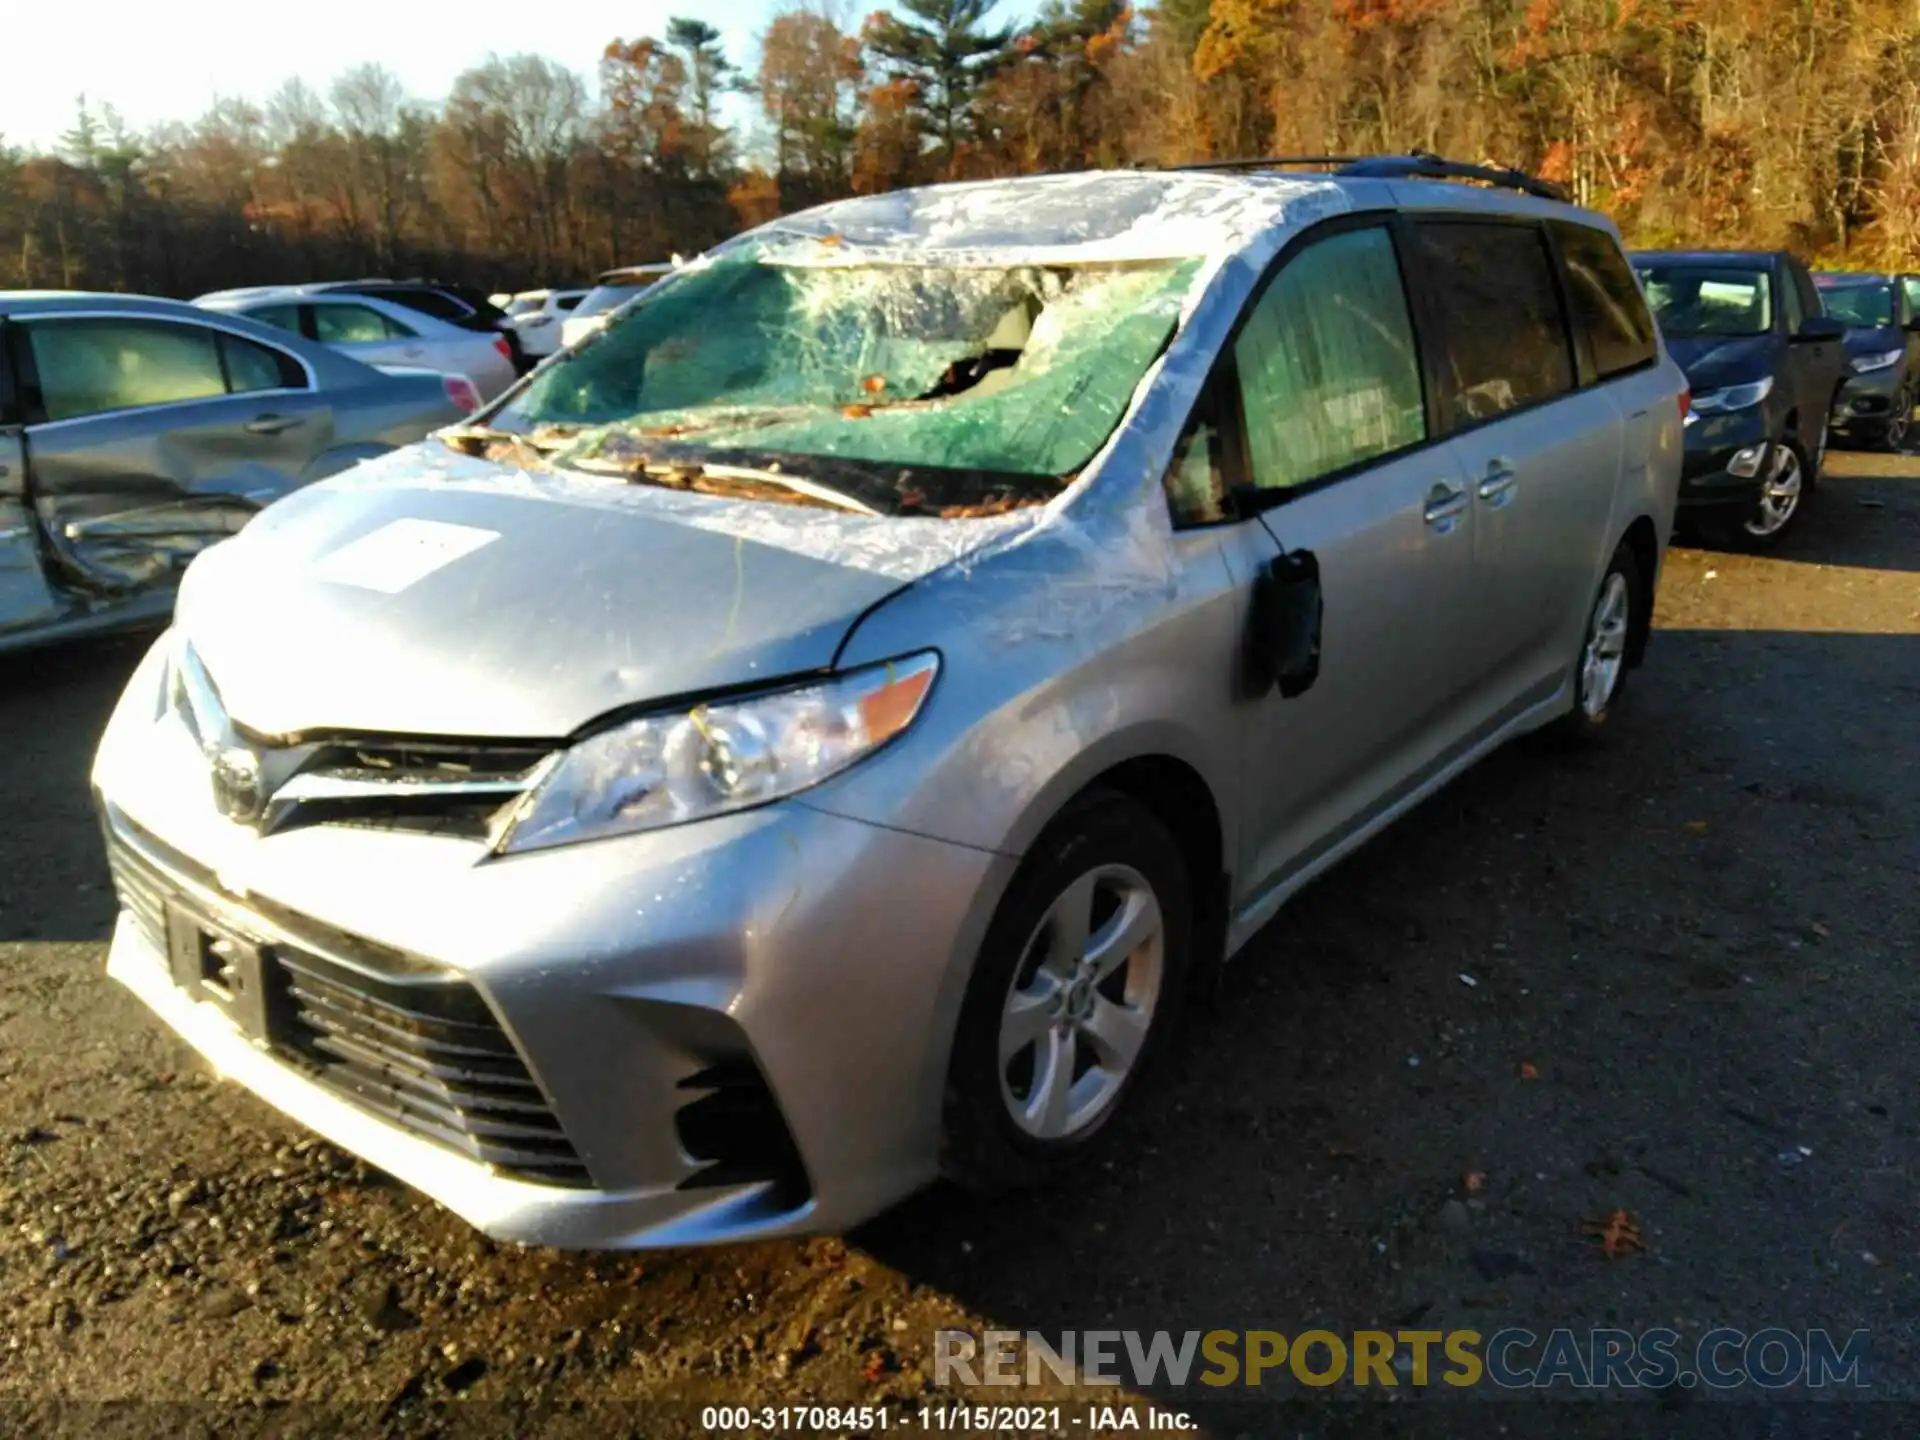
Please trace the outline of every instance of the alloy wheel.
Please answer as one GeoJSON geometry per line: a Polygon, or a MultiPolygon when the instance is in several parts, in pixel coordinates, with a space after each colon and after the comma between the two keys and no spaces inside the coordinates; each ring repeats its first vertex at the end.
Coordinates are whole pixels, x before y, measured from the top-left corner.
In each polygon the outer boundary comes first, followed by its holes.
{"type": "Polygon", "coordinates": [[[1913,403],[1911,391],[1903,386],[1896,396],[1886,429],[1886,442],[1889,449],[1896,451],[1903,450],[1910,434],[1913,403]]]}
{"type": "Polygon", "coordinates": [[[1617,570],[1608,572],[1595,606],[1582,659],[1579,700],[1583,712],[1590,718],[1598,717],[1607,707],[1617,690],[1624,663],[1630,615],[1630,593],[1626,577],[1617,570]]]}
{"type": "Polygon", "coordinates": [[[1119,1095],[1142,1052],[1160,997],[1165,966],[1165,927],[1159,902],[1146,878],[1129,866],[1109,863],[1084,873],[1058,895],[1030,937],[1007,994],[1000,1025],[999,1061],[1001,1097],[1016,1125],[1033,1138],[1058,1141],[1079,1134],[1097,1122],[1119,1095]]]}
{"type": "Polygon", "coordinates": [[[1792,445],[1784,441],[1775,444],[1773,466],[1763,486],[1755,514],[1745,522],[1746,532],[1757,537],[1771,537],[1784,528],[1794,515],[1802,498],[1803,480],[1800,459],[1792,445]]]}

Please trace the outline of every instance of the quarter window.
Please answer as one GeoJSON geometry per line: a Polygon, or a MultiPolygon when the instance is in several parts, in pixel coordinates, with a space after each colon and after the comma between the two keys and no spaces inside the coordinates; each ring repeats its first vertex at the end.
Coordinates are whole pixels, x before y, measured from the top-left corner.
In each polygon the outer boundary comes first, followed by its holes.
{"type": "Polygon", "coordinates": [[[297,361],[285,353],[238,336],[220,333],[219,343],[224,353],[229,387],[234,393],[279,389],[306,389],[307,385],[305,373],[297,361]]]}
{"type": "Polygon", "coordinates": [[[1571,305],[1576,322],[1585,330],[1597,377],[1602,380],[1652,364],[1656,354],[1653,321],[1634,275],[1611,235],[1588,226],[1555,222],[1569,283],[1571,305]]]}
{"type": "Polygon", "coordinates": [[[1573,366],[1556,282],[1542,232],[1533,225],[1429,221],[1417,225],[1447,341],[1440,367],[1446,396],[1458,421],[1469,424],[1556,397],[1573,388],[1573,366]]]}
{"type": "Polygon", "coordinates": [[[1263,292],[1234,345],[1252,483],[1261,488],[1294,488],[1423,441],[1426,427],[1420,364],[1393,241],[1384,227],[1344,232],[1311,244],[1288,261],[1263,292]]]}
{"type": "Polygon", "coordinates": [[[38,386],[40,412],[48,422],[102,413],[219,396],[227,391],[214,331],[200,326],[108,317],[29,322],[25,327],[38,386]]]}

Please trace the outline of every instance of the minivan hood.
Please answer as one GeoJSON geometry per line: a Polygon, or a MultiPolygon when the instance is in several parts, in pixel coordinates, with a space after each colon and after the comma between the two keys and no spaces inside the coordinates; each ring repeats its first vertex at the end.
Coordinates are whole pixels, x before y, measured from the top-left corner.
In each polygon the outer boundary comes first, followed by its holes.
{"type": "Polygon", "coordinates": [[[827,669],[854,621],[888,595],[964,553],[1028,524],[1038,510],[984,520],[893,519],[692,494],[563,472],[530,473],[452,454],[431,440],[300,491],[262,513],[238,537],[202,553],[183,581],[175,617],[239,724],[269,737],[338,730],[450,737],[560,738],[611,710],[827,669]]]}
{"type": "Polygon", "coordinates": [[[1671,357],[1682,367],[1693,390],[1700,392],[1756,381],[1771,373],[1772,336],[1761,335],[1749,337],[1692,337],[1668,338],[1666,344],[1671,357]]]}

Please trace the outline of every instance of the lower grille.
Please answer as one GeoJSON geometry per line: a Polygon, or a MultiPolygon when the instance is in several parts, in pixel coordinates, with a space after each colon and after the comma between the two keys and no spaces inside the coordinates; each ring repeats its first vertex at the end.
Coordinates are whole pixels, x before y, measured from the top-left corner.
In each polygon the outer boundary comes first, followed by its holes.
{"type": "Polygon", "coordinates": [[[753,1061],[742,1059],[709,1067],[681,1081],[678,1088],[706,1092],[678,1108],[675,1124],[683,1151],[702,1166],[679,1187],[699,1189],[770,1181],[774,1189],[774,1203],[782,1209],[797,1208],[811,1193],[804,1163],[771,1089],[753,1061]]]}
{"type": "MultiPolygon", "coordinates": [[[[449,972],[352,937],[269,904],[250,905],[220,893],[200,869],[184,859],[165,868],[108,824],[108,862],[122,907],[163,956],[168,952],[166,899],[187,889],[168,869],[188,874],[261,937],[262,979],[270,994],[267,1048],[330,1090],[407,1130],[516,1178],[573,1188],[592,1185],[586,1168],[514,1046],[477,989],[449,972]],[[378,963],[388,974],[370,974],[367,964],[378,963]]],[[[173,859],[155,840],[149,848],[173,859]]]]}

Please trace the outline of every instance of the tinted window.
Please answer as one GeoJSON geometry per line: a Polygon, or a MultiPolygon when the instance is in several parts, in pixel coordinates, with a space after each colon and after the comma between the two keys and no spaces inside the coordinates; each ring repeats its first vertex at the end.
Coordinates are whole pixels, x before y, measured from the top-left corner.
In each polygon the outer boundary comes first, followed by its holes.
{"type": "Polygon", "coordinates": [[[557,308],[563,312],[570,312],[579,305],[583,297],[578,294],[559,297],[557,301],[557,308]]]}
{"type": "MultiPolygon", "coordinates": [[[[1691,338],[1748,336],[1762,334],[1772,327],[1772,287],[1769,273],[1749,267],[1650,261],[1637,265],[1650,306],[1662,331],[1669,337],[1691,338]]],[[[1788,286],[1788,319],[1792,321],[1792,287],[1788,286]]]]}
{"type": "Polygon", "coordinates": [[[289,303],[260,306],[243,312],[249,319],[294,333],[301,333],[298,305],[289,303]]]}
{"type": "Polygon", "coordinates": [[[1448,346],[1440,367],[1447,398],[1462,421],[1480,420],[1552,398],[1573,388],[1573,369],[1556,282],[1542,232],[1530,225],[1427,221],[1419,225],[1433,291],[1442,316],[1448,346]]]}
{"type": "Polygon", "coordinates": [[[1290,259],[1264,291],[1234,345],[1234,355],[1247,434],[1250,480],[1261,488],[1290,488],[1420,442],[1427,435],[1420,365],[1393,241],[1385,228],[1345,232],[1313,244],[1290,259]]]}
{"type": "Polygon", "coordinates": [[[225,357],[229,387],[235,393],[276,389],[306,389],[307,383],[304,370],[292,356],[241,337],[220,333],[219,342],[225,357]]]}
{"type": "Polygon", "coordinates": [[[1638,283],[1612,236],[1587,226],[1559,223],[1555,225],[1569,282],[1570,298],[1575,320],[1585,330],[1598,378],[1604,379],[1651,363],[1656,355],[1654,324],[1638,283]]]}
{"type": "Polygon", "coordinates": [[[366,306],[339,302],[316,302],[313,306],[315,338],[323,343],[340,344],[381,342],[391,339],[409,337],[414,333],[385,315],[366,306]]]}
{"type": "Polygon", "coordinates": [[[456,323],[463,322],[472,316],[473,310],[454,298],[438,291],[421,289],[381,291],[381,298],[428,315],[456,323]]]}
{"type": "Polygon", "coordinates": [[[227,389],[213,332],[196,325],[114,318],[89,318],[30,323],[25,327],[37,376],[42,413],[49,422],[105,412],[223,395],[227,389]]]}

